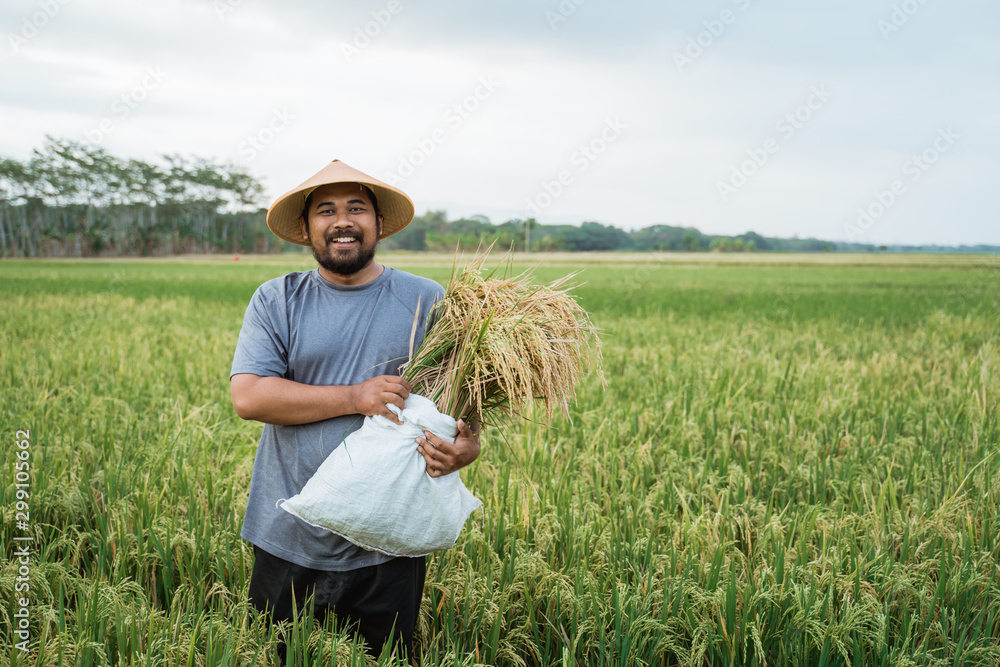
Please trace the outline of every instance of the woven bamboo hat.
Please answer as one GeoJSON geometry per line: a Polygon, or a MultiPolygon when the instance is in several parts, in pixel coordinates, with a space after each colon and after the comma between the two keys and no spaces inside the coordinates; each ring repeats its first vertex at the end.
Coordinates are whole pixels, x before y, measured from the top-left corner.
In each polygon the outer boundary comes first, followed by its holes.
{"type": "Polygon", "coordinates": [[[414,217],[414,206],[412,200],[400,190],[374,178],[336,159],[316,174],[294,189],[278,198],[269,208],[266,219],[267,224],[271,231],[284,240],[301,245],[309,245],[308,241],[302,238],[300,219],[308,196],[320,186],[337,183],[358,183],[369,187],[374,192],[378,202],[378,208],[383,217],[383,230],[380,238],[388,237],[405,227],[414,217]]]}

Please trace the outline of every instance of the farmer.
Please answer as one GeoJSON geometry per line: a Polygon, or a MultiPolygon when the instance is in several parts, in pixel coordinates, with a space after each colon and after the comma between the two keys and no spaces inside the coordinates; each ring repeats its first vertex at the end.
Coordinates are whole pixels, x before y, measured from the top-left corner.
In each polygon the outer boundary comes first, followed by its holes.
{"type": "MultiPolygon", "coordinates": [[[[314,527],[275,506],[276,501],[297,494],[332,450],[361,425],[362,416],[380,415],[401,424],[388,405],[403,407],[411,387],[397,375],[399,366],[407,359],[415,320],[414,350],[421,344],[430,306],[444,294],[439,284],[374,262],[377,241],[399,231],[411,221],[415,208],[406,194],[336,160],[275,202],[267,213],[267,226],[281,239],[311,247],[319,267],[273,279],[258,287],[246,310],[231,370],[231,396],[238,416],[263,422],[241,536],[254,545],[255,561],[249,588],[250,603],[276,621],[293,618],[293,601],[301,610],[308,595],[314,595],[315,617],[322,620],[328,610],[355,626],[371,655],[377,656],[389,639],[394,649],[410,652],[425,579],[425,557],[392,557],[363,549],[323,529],[314,527]]],[[[426,460],[426,473],[437,478],[474,462],[480,452],[478,433],[461,421],[454,445],[431,434],[413,444],[426,460]]],[[[284,658],[285,644],[279,644],[279,654],[284,658]]]]}

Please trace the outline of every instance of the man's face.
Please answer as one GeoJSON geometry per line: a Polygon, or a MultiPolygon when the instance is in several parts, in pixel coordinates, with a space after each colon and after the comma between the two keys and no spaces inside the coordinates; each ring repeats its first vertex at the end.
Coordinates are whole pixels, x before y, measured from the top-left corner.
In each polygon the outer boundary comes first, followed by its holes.
{"type": "Polygon", "coordinates": [[[368,266],[373,259],[381,229],[381,220],[376,219],[374,207],[368,195],[358,183],[339,183],[321,186],[312,193],[308,211],[308,220],[300,221],[304,237],[309,241],[315,258],[322,267],[334,274],[345,276],[353,275],[368,266]]]}

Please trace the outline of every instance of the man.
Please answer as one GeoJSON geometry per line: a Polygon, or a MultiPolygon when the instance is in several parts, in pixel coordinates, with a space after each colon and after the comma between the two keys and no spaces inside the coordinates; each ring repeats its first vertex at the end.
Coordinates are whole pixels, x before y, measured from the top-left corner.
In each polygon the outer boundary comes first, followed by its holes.
{"type": "MultiPolygon", "coordinates": [[[[411,387],[396,374],[408,355],[415,318],[417,323],[415,346],[420,344],[431,305],[444,294],[439,284],[374,262],[377,241],[402,229],[413,218],[413,202],[402,192],[336,160],[307,181],[275,201],[267,213],[267,225],[280,238],[311,247],[319,267],[270,280],[257,289],[246,311],[231,371],[231,398],[239,417],[265,422],[255,461],[241,537],[254,544],[255,562],[249,589],[250,601],[276,621],[292,618],[294,604],[300,608],[311,594],[319,620],[328,610],[356,625],[369,653],[377,656],[388,639],[396,649],[411,650],[425,576],[425,558],[394,558],[363,549],[327,531],[310,525],[275,506],[276,500],[296,495],[334,448],[361,425],[362,417],[379,414],[401,424],[388,405],[403,407],[411,387]]],[[[462,421],[454,445],[430,433],[413,444],[425,458],[428,475],[446,475],[474,461],[479,453],[478,435],[462,421]]]]}

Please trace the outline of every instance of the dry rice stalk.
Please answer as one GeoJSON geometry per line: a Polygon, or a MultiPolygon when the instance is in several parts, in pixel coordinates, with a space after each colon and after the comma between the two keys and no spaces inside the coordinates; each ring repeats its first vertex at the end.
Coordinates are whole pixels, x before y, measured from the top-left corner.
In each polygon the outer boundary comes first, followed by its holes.
{"type": "Polygon", "coordinates": [[[404,369],[403,377],[413,383],[415,392],[433,399],[439,410],[457,419],[474,419],[495,422],[502,418],[523,414],[535,399],[543,405],[547,420],[551,419],[556,409],[568,410],[568,400],[575,396],[575,383],[594,353],[600,370],[600,340],[586,313],[569,293],[569,275],[547,286],[532,285],[529,281],[530,271],[515,277],[503,278],[480,274],[488,249],[472,261],[459,273],[454,271],[444,298],[432,310],[432,324],[421,346],[404,369]]]}

